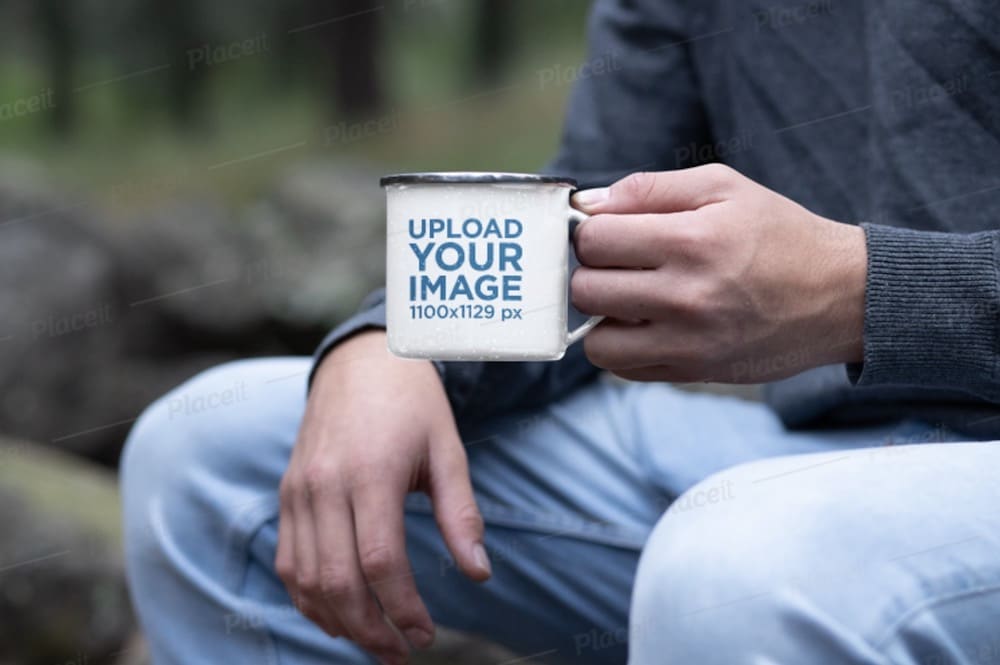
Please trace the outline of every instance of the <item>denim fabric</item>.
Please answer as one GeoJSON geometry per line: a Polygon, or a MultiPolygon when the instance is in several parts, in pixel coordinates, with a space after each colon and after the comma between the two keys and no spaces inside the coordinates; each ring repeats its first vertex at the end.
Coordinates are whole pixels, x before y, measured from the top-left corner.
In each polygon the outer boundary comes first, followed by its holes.
{"type": "MultiPolygon", "coordinates": [[[[417,584],[436,622],[489,637],[541,662],[664,664],[815,663],[997,663],[1000,605],[1000,487],[992,478],[1000,460],[998,444],[952,443],[954,432],[915,421],[827,431],[790,431],[762,404],[676,390],[667,386],[598,380],[550,405],[486,421],[460,422],[494,569],[492,580],[479,586],[458,574],[437,533],[425,496],[412,494],[407,504],[407,542],[417,584]]],[[[370,659],[346,640],[329,638],[296,611],[273,569],[279,485],[304,407],[309,358],[278,358],[231,363],[201,374],[152,405],[133,428],[123,460],[122,481],[128,572],[135,603],[157,665],[367,663],[370,659]],[[193,411],[182,407],[196,399],[215,408],[193,411]]]]}

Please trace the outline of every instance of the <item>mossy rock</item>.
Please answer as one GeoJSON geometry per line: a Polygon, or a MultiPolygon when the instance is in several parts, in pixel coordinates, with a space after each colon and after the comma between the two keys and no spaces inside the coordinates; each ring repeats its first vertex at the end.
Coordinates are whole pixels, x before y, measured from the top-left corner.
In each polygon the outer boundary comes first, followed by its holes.
{"type": "Polygon", "coordinates": [[[0,663],[24,665],[67,663],[92,665],[114,662],[135,626],[126,588],[121,550],[120,509],[114,474],[66,454],[28,442],[0,439],[0,663]]]}

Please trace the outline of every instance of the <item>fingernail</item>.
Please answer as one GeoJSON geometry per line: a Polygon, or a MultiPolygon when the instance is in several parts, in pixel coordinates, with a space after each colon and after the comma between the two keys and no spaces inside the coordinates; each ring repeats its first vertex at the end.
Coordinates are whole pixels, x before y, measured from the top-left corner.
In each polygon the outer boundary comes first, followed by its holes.
{"type": "Polygon", "coordinates": [[[425,630],[417,627],[412,627],[405,630],[404,634],[412,646],[421,649],[425,649],[431,646],[433,642],[433,636],[425,630]]]}
{"type": "Polygon", "coordinates": [[[489,575],[492,574],[491,564],[485,548],[481,543],[477,543],[473,549],[473,556],[477,566],[489,575]]]}
{"type": "Polygon", "coordinates": [[[609,189],[608,187],[594,189],[582,190],[575,193],[572,198],[574,204],[580,207],[591,207],[599,204],[609,198],[609,189]]]}

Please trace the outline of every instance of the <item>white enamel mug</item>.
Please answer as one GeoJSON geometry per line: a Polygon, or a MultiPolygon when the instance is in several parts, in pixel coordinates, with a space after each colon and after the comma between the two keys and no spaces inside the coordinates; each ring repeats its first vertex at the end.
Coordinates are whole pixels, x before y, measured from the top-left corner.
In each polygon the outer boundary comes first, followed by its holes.
{"type": "Polygon", "coordinates": [[[505,173],[447,172],[390,175],[380,179],[387,196],[387,254],[386,313],[389,350],[400,357],[442,360],[559,360],[568,348],[598,324],[602,317],[593,317],[571,332],[567,328],[568,315],[570,226],[588,217],[570,207],[569,198],[577,185],[573,179],[553,176],[505,173]]]}

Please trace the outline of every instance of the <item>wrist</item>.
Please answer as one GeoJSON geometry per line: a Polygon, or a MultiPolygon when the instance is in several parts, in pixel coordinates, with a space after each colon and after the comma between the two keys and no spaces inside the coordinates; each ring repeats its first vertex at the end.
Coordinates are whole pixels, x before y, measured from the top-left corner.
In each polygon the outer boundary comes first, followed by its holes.
{"type": "Polygon", "coordinates": [[[380,367],[377,371],[384,371],[388,369],[416,374],[427,373],[439,374],[431,361],[403,359],[392,354],[388,349],[385,328],[369,328],[360,331],[341,341],[323,358],[316,370],[314,382],[319,382],[327,375],[340,373],[349,368],[364,367],[364,371],[371,372],[373,364],[380,367]]]}
{"type": "Polygon", "coordinates": [[[857,363],[863,360],[863,339],[868,256],[864,230],[857,226],[837,222],[827,221],[830,226],[830,239],[824,250],[828,258],[824,263],[828,268],[825,282],[830,304],[826,309],[829,316],[824,323],[827,351],[827,363],[857,363]]]}

